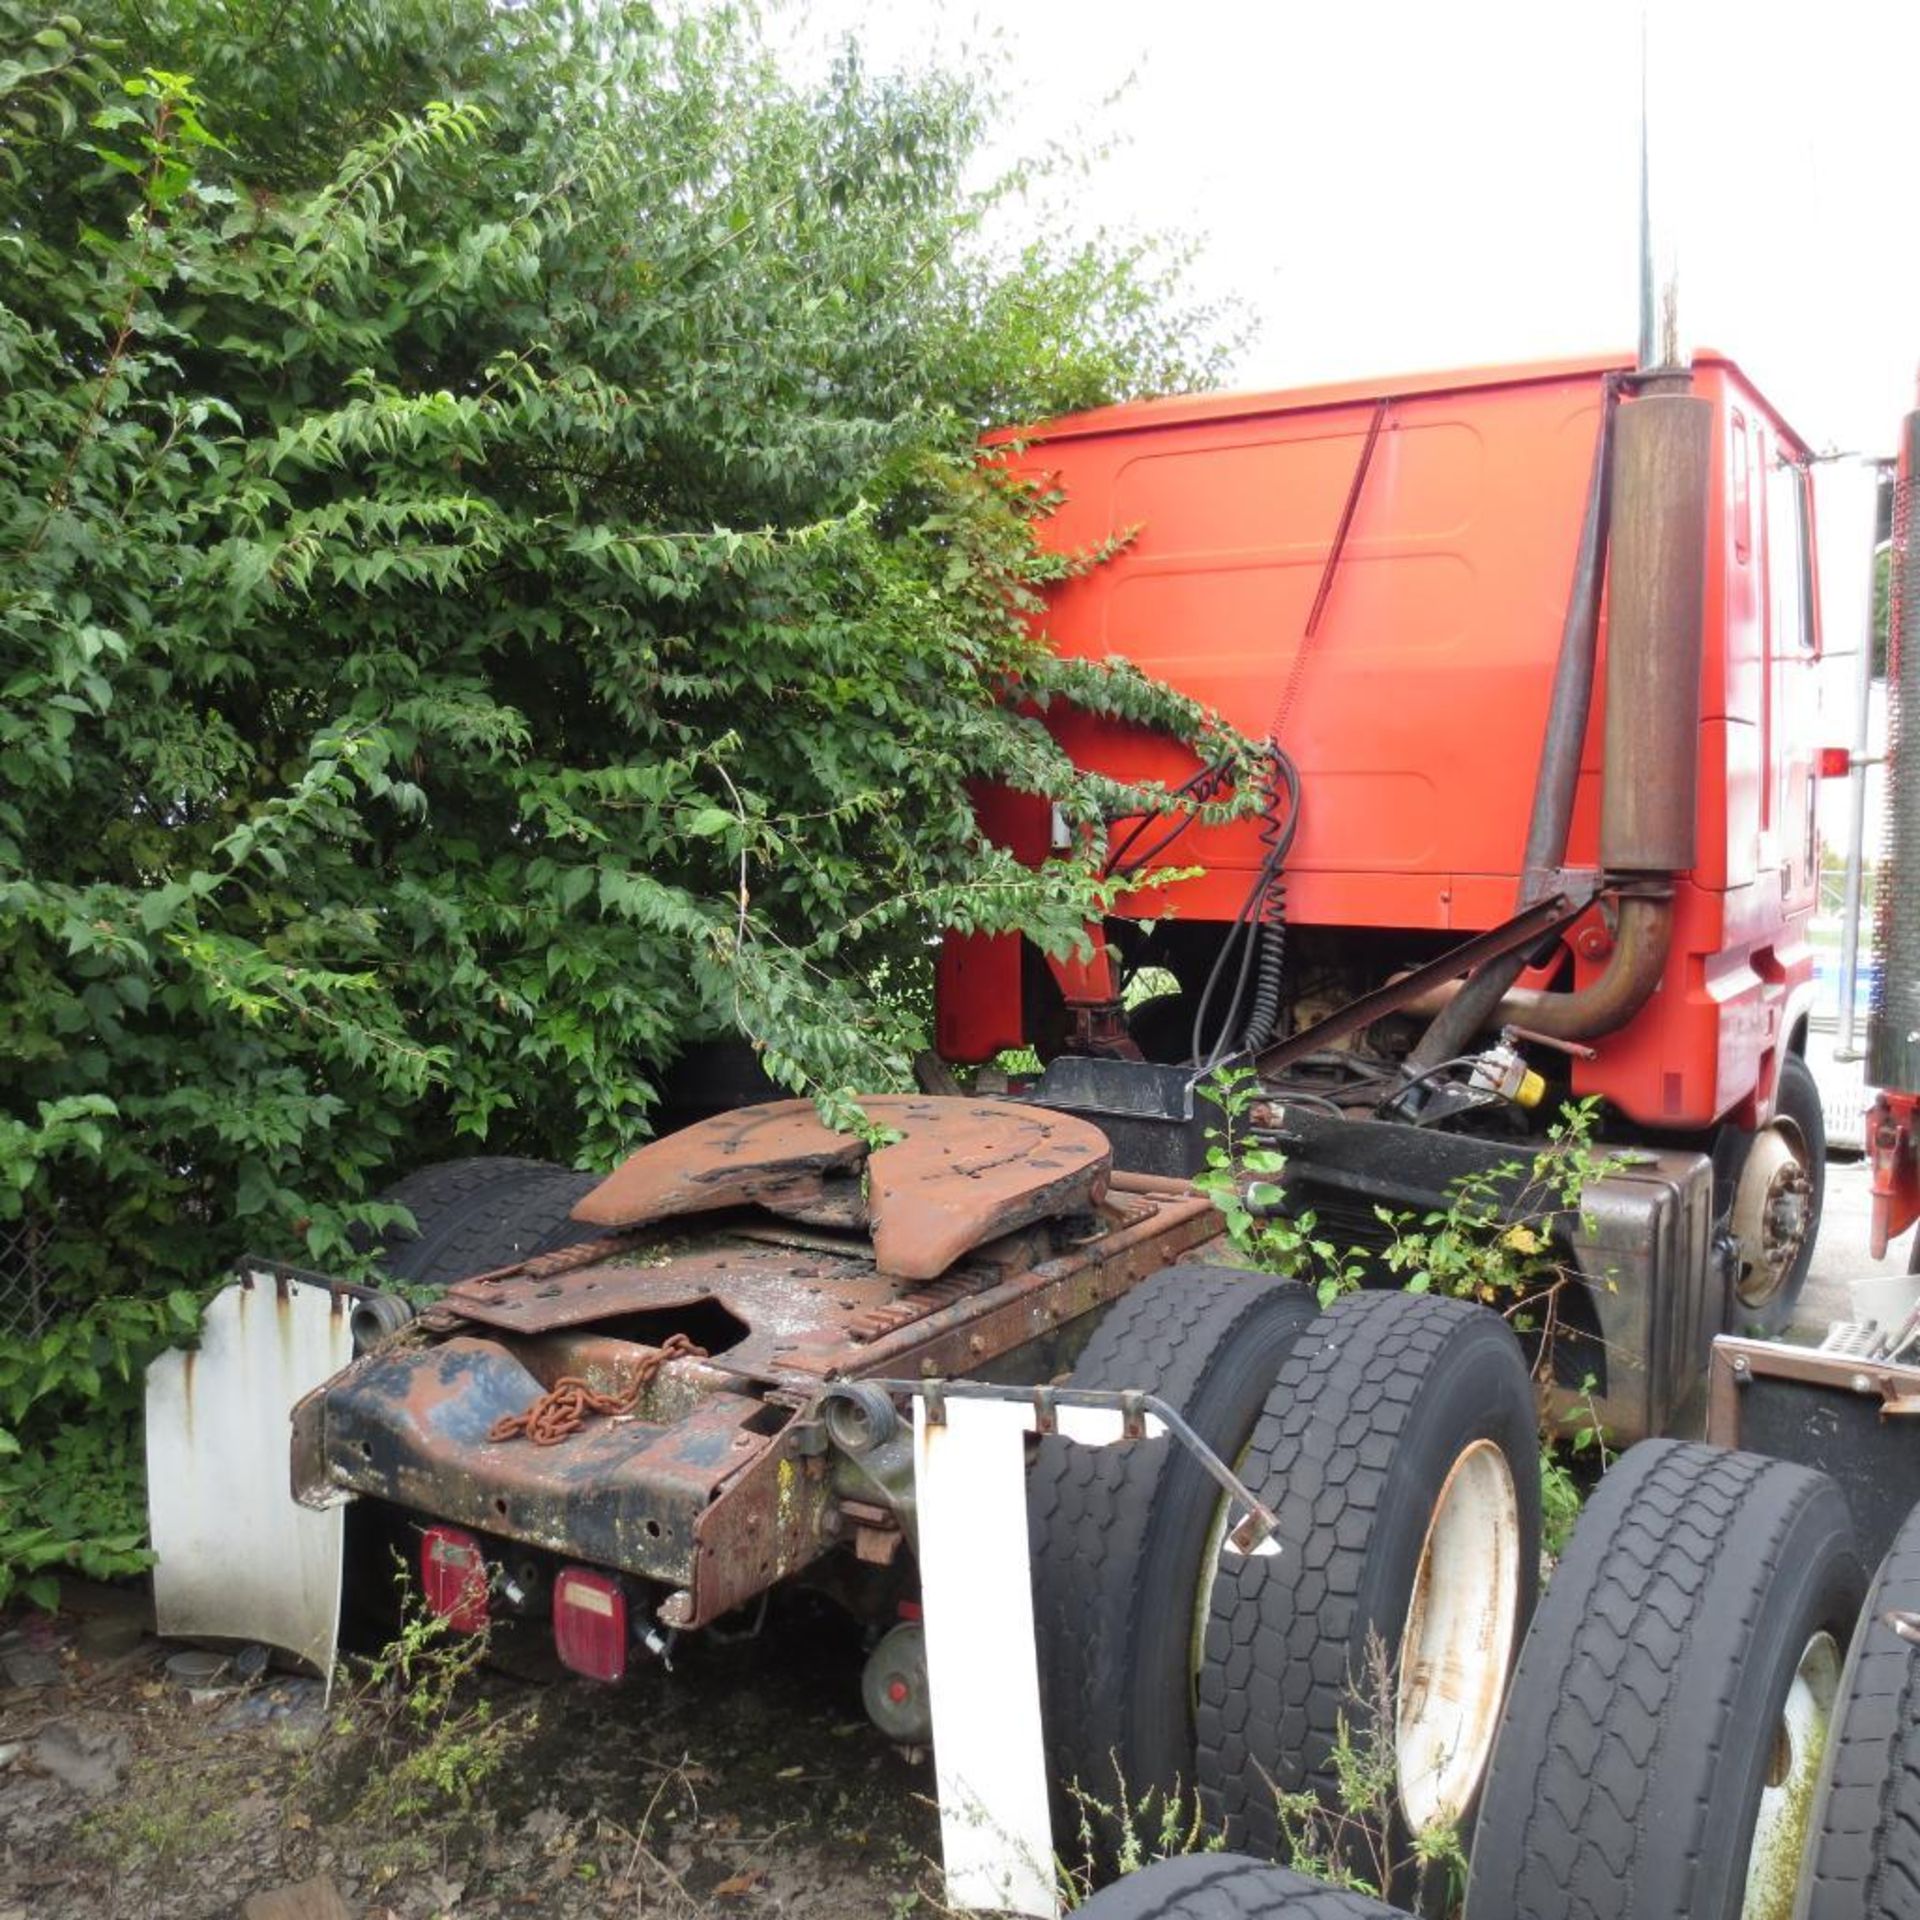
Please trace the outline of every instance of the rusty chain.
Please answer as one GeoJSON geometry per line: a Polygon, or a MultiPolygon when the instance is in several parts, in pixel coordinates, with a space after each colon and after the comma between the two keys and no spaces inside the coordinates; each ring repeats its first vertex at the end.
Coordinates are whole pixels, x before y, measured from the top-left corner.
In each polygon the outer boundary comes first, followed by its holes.
{"type": "Polygon", "coordinates": [[[617,1394],[600,1392],[579,1376],[564,1376],[521,1413],[503,1416],[489,1429],[488,1442],[497,1443],[524,1437],[539,1447],[558,1444],[580,1429],[589,1416],[615,1417],[632,1414],[640,1396],[669,1361],[681,1358],[706,1358],[706,1351],[682,1333],[674,1333],[656,1350],[643,1354],[627,1386],[617,1394]]]}

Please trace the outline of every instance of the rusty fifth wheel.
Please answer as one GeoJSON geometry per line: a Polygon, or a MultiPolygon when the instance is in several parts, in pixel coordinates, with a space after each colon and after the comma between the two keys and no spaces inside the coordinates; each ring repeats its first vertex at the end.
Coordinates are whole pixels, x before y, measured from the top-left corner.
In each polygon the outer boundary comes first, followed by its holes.
{"type": "MultiPolygon", "coordinates": [[[[1097,1450],[1057,1439],[1042,1441],[1029,1487],[1038,1655],[1058,1833],[1092,1832],[1096,1872],[1111,1870],[1130,1820],[1158,1824],[1171,1802],[1193,1793],[1195,1654],[1227,1522],[1227,1500],[1190,1453],[1167,1439],[1097,1450]]],[[[1317,1311],[1311,1291],[1297,1283],[1207,1266],[1179,1266],[1152,1276],[1108,1312],[1070,1376],[1074,1388],[1152,1387],[1227,1464],[1240,1460],[1283,1359],[1317,1311]]]]}
{"type": "Polygon", "coordinates": [[[1202,1807],[1233,1843],[1272,1855],[1282,1847],[1276,1792],[1308,1791],[1336,1805],[1335,1753],[1344,1725],[1358,1742],[1381,1742],[1394,1758],[1395,1790],[1384,1850],[1411,1881],[1416,1836],[1470,1820],[1493,1743],[1502,1695],[1536,1595],[1541,1522],[1534,1393],[1516,1340],[1498,1315],[1459,1301],[1367,1292],[1338,1300],[1300,1336],[1270,1395],[1241,1469],[1249,1487],[1276,1509],[1278,1556],[1221,1563],[1206,1626],[1197,1723],[1202,1807]]]}
{"type": "Polygon", "coordinates": [[[1556,1920],[1790,1920],[1819,1761],[1833,1716],[1842,1660],[1864,1586],[1843,1496],[1823,1473],[1733,1450],[1654,1440],[1634,1448],[1602,1478],[1555,1573],[1522,1654],[1474,1839],[1468,1912],[1556,1920]]]}

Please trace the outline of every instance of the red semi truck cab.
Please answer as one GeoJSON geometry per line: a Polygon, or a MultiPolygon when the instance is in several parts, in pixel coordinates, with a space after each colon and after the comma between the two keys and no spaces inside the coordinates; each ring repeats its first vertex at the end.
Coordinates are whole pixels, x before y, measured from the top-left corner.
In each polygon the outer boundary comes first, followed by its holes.
{"type": "MultiPolygon", "coordinates": [[[[1286,865],[1287,1030],[1514,913],[1521,896],[1522,853],[1597,438],[1612,388],[1637,405],[1630,359],[1616,355],[1245,395],[1205,395],[1115,406],[1000,437],[1008,467],[1062,496],[1041,534],[1051,548],[1079,553],[1127,535],[1117,557],[1054,589],[1044,621],[1048,643],[1073,657],[1124,657],[1257,739],[1275,736],[1300,770],[1299,832],[1286,865]]],[[[1570,1091],[1601,1096],[1621,1122],[1659,1134],[1760,1127],[1772,1116],[1783,1055],[1802,1046],[1813,990],[1808,925],[1817,898],[1815,674],[1820,645],[1809,449],[1730,358],[1701,353],[1680,384],[1711,407],[1692,865],[1674,876],[1671,937],[1658,986],[1633,1017],[1570,1065],[1570,1091]]],[[[1259,821],[1190,828],[1157,864],[1205,871],[1135,893],[1106,931],[1125,965],[1166,968],[1190,994],[1263,859],[1259,821]]],[[[951,937],[939,963],[937,1045],[948,1060],[975,1063],[1036,1040],[1059,987],[1017,937],[951,937]]],[[[1184,748],[1131,727],[1067,712],[1052,723],[1079,764],[1175,787],[1196,770],[1184,748]]],[[[1602,605],[1599,658],[1566,851],[1568,869],[1597,868],[1608,633],[1602,605]]],[[[1533,964],[1521,983],[1580,990],[1605,971],[1614,935],[1599,901],[1533,964]]],[[[986,830],[1036,860],[1049,846],[1045,800],[997,791],[980,798],[986,830]]]]}

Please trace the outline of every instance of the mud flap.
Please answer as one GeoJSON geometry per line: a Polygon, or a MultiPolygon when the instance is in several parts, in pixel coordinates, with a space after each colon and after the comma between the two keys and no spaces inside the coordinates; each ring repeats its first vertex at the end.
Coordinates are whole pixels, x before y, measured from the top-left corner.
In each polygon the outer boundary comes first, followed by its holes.
{"type": "MultiPolygon", "coordinates": [[[[915,1469],[919,1559],[947,1905],[952,1909],[1003,1912],[1053,1920],[1060,1908],[1039,1700],[1026,1501],[1026,1439],[1037,1426],[1032,1402],[1010,1394],[1006,1399],[943,1397],[938,1419],[930,1419],[926,1396],[915,1396],[915,1469]]],[[[1055,1432],[1086,1444],[1111,1444],[1127,1437],[1119,1411],[1063,1406],[1055,1414],[1055,1432]]],[[[1165,1426],[1149,1416],[1142,1437],[1164,1435],[1165,1426]]]]}
{"type": "Polygon", "coordinates": [[[209,1303],[198,1349],[164,1353],[147,1371],[146,1447],[157,1625],[162,1635],[246,1640],[277,1648],[330,1678],[337,1639],[343,1564],[343,1510],[313,1511],[296,1504],[291,1493],[290,1416],[295,1403],[352,1359],[351,1295],[264,1271],[249,1271],[209,1303]]]}

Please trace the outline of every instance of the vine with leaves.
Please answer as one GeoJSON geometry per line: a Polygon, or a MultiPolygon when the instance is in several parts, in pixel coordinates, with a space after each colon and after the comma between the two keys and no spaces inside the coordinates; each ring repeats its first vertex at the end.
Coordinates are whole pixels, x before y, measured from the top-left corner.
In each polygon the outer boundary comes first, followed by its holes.
{"type": "MultiPolygon", "coordinates": [[[[1287,1157],[1251,1127],[1251,1109],[1271,1097],[1250,1067],[1225,1067],[1210,1076],[1203,1089],[1220,1112],[1196,1186],[1213,1200],[1231,1245],[1249,1266],[1313,1284],[1323,1307],[1382,1270],[1410,1294],[1434,1293],[1474,1301],[1502,1314],[1533,1348],[1535,1378],[1543,1387],[1553,1381],[1566,1289],[1589,1284],[1568,1256],[1564,1234],[1588,1231],[1584,1202],[1589,1187],[1623,1163],[1597,1146],[1598,1103],[1590,1099],[1566,1104],[1531,1153],[1463,1174],[1451,1184],[1443,1205],[1421,1213],[1378,1206],[1373,1210],[1387,1237],[1382,1248],[1340,1247],[1323,1232],[1314,1209],[1292,1205],[1281,1183],[1287,1157]]],[[[1575,1396],[1575,1415],[1543,1438],[1541,1462],[1548,1552],[1556,1553],[1571,1531],[1582,1500],[1580,1466],[1603,1470],[1611,1456],[1589,1375],[1575,1396]]]]}

